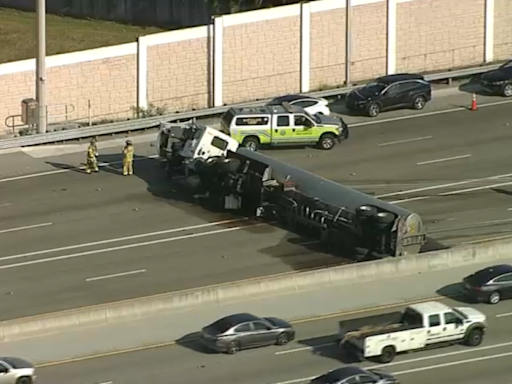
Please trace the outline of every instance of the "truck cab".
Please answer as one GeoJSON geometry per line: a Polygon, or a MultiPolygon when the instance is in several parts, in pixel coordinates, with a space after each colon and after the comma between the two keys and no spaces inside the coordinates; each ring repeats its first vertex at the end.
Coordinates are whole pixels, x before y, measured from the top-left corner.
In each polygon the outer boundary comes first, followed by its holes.
{"type": "Polygon", "coordinates": [[[486,315],[477,310],[469,307],[458,307],[452,308],[440,302],[427,302],[409,306],[402,312],[397,312],[340,322],[340,332],[341,344],[360,358],[377,358],[383,363],[390,363],[398,353],[452,344],[461,343],[471,346],[478,346],[482,342],[486,327],[486,315]]]}
{"type": "Polygon", "coordinates": [[[340,141],[349,137],[348,125],[339,117],[320,115],[321,114],[312,115],[300,107],[291,105],[286,102],[281,105],[259,107],[231,108],[221,117],[221,131],[228,134],[244,147],[252,150],[256,150],[263,145],[277,146],[294,145],[318,145],[321,149],[330,150],[340,141]]]}

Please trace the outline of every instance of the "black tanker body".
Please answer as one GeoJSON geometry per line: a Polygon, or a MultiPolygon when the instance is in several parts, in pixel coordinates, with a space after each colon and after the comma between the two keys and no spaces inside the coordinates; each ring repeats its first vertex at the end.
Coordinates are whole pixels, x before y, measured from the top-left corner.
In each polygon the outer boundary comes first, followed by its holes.
{"type": "Polygon", "coordinates": [[[300,232],[305,229],[309,236],[314,236],[329,246],[332,252],[341,256],[359,260],[401,256],[419,253],[421,247],[426,241],[425,229],[419,215],[397,206],[382,201],[357,191],[259,153],[242,148],[234,152],[228,151],[226,158],[213,158],[206,161],[199,161],[194,168],[201,181],[202,188],[211,204],[225,210],[239,210],[245,215],[261,217],[268,220],[277,220],[285,227],[293,231],[300,232]]]}

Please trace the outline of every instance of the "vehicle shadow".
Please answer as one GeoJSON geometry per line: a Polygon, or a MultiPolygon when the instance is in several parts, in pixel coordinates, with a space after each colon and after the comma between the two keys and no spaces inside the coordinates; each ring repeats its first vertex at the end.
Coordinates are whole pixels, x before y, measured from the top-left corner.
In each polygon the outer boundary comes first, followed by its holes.
{"type": "Polygon", "coordinates": [[[48,161],[46,161],[46,163],[54,168],[62,170],[68,170],[73,172],[84,173],[86,172],[82,169],[80,169],[80,167],[86,165],[81,163],[79,167],[67,164],[54,162],[48,161]]]}
{"type": "Polygon", "coordinates": [[[512,196],[512,191],[510,191],[505,189],[499,188],[491,188],[492,191],[497,193],[500,194],[511,196],[512,196]]]}
{"type": "Polygon", "coordinates": [[[449,298],[461,303],[468,304],[472,304],[476,302],[470,300],[463,295],[462,287],[462,283],[458,283],[454,283],[446,285],[437,290],[436,289],[436,294],[444,297],[449,298]]]}
{"type": "Polygon", "coordinates": [[[458,90],[462,92],[472,94],[474,93],[478,95],[485,96],[492,96],[492,94],[484,89],[480,84],[479,82],[479,78],[480,77],[476,76],[472,78],[469,81],[462,84],[458,87],[458,90]]]}
{"type": "Polygon", "coordinates": [[[299,340],[298,342],[301,346],[309,348],[311,353],[316,356],[328,358],[344,364],[352,364],[361,362],[354,354],[350,353],[347,349],[340,345],[340,341],[337,335],[327,335],[318,337],[299,340]]]}
{"type": "Polygon", "coordinates": [[[436,251],[450,249],[451,247],[444,244],[434,239],[427,236],[426,243],[421,247],[420,252],[421,253],[431,252],[436,251]]]}
{"type": "Polygon", "coordinates": [[[181,347],[186,348],[195,352],[209,355],[218,354],[218,352],[211,350],[206,347],[199,341],[199,337],[200,333],[196,331],[195,333],[191,333],[184,336],[176,340],[176,344],[181,347]]]}

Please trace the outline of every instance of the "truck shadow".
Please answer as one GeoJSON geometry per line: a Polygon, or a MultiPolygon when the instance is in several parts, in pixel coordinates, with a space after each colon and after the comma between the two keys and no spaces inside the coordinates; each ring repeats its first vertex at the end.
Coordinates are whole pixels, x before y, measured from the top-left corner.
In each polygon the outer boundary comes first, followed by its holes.
{"type": "Polygon", "coordinates": [[[352,364],[360,362],[360,360],[341,346],[338,337],[335,335],[329,335],[306,339],[300,340],[298,342],[303,348],[305,347],[309,349],[310,353],[316,356],[328,358],[344,364],[352,364]]]}

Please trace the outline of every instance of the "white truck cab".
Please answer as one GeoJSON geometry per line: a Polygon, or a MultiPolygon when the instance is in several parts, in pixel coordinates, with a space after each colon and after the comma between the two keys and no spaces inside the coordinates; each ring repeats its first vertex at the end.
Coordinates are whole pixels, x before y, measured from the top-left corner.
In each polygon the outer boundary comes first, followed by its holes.
{"type": "Polygon", "coordinates": [[[482,342],[486,327],[486,315],[471,307],[458,307],[452,308],[442,303],[433,301],[408,306],[404,311],[340,322],[340,335],[342,344],[361,358],[367,358],[378,357],[382,363],[388,363],[392,361],[397,353],[405,352],[449,344],[462,343],[471,346],[478,346],[482,342]]]}

